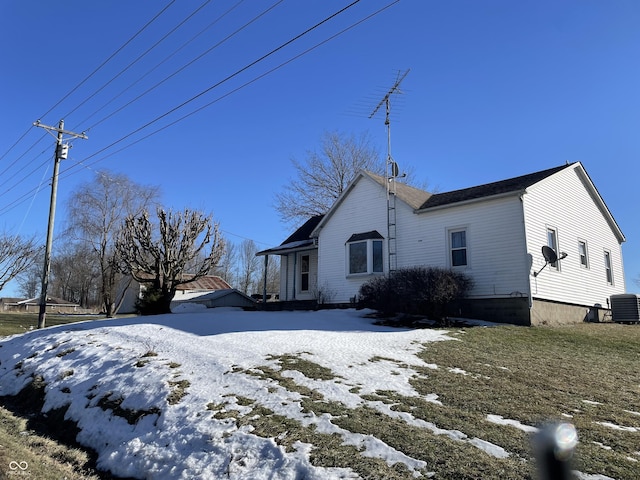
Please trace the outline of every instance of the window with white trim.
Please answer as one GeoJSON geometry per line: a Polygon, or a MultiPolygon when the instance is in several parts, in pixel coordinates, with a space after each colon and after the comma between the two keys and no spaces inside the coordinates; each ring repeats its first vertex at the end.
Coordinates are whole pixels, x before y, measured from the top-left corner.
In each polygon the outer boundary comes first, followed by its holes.
{"type": "Polygon", "coordinates": [[[589,263],[587,245],[586,241],[580,240],[578,242],[578,250],[579,256],[580,266],[584,268],[589,268],[589,263]]]}
{"type": "Polygon", "coordinates": [[[466,228],[461,229],[449,230],[450,262],[451,267],[464,267],[468,266],[467,232],[466,228]]]}
{"type": "Polygon", "coordinates": [[[613,275],[612,271],[611,254],[609,251],[605,250],[604,253],[604,262],[606,278],[607,284],[613,285],[613,275]]]}
{"type": "MultiPolygon", "coordinates": [[[[554,228],[548,227],[547,230],[547,244],[558,256],[558,243],[557,232],[554,228]]],[[[549,263],[549,266],[559,271],[559,262],[555,261],[557,262],[549,263]]]]}
{"type": "Polygon", "coordinates": [[[371,274],[384,273],[383,248],[383,237],[376,231],[371,232],[362,233],[352,235],[346,243],[347,251],[347,275],[371,274]]]}

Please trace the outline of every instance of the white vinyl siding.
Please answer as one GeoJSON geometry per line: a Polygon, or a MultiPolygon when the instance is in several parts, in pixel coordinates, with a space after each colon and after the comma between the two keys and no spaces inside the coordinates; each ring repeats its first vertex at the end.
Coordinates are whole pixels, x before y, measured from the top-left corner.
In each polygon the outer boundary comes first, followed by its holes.
{"type": "Polygon", "coordinates": [[[533,298],[590,306],[597,304],[606,305],[611,294],[624,293],[624,280],[616,281],[624,278],[620,242],[588,188],[588,179],[583,177],[581,172],[575,168],[567,168],[527,189],[527,193],[523,196],[527,237],[527,247],[532,263],[531,287],[533,298]],[[541,246],[547,244],[547,228],[550,226],[557,228],[559,239],[558,249],[567,251],[568,257],[558,261],[562,274],[558,275],[551,269],[544,269],[538,277],[533,277],[533,272],[538,271],[545,263],[541,253],[541,246]],[[608,284],[606,279],[604,254],[588,256],[588,269],[581,264],[579,251],[575,247],[567,248],[565,243],[568,239],[579,239],[584,242],[590,252],[601,252],[605,250],[611,252],[611,268],[614,284],[608,284]]]}
{"type": "MultiPolygon", "coordinates": [[[[376,231],[385,236],[387,232],[387,202],[385,189],[368,177],[363,177],[356,184],[320,231],[318,247],[319,263],[318,282],[320,286],[328,284],[334,294],[330,302],[339,303],[348,302],[357,295],[361,285],[372,277],[366,274],[349,275],[349,267],[348,240],[355,233],[376,231]]],[[[382,269],[386,272],[387,260],[387,247],[385,239],[379,245],[382,249],[382,269]]],[[[376,269],[380,264],[376,263],[376,269]]]]}

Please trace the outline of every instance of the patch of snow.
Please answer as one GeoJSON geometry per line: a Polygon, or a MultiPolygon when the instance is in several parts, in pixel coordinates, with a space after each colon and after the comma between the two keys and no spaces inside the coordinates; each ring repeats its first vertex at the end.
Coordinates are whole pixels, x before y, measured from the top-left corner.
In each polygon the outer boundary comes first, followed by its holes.
{"type": "Polygon", "coordinates": [[[635,427],[629,427],[617,425],[610,422],[594,422],[596,423],[603,426],[613,429],[626,432],[636,432],[640,431],[640,429],[635,427]]]}
{"type": "Polygon", "coordinates": [[[466,376],[470,374],[469,373],[462,369],[455,367],[457,368],[448,368],[448,371],[452,373],[459,374],[466,376]]]}
{"type": "Polygon", "coordinates": [[[503,448],[492,443],[478,438],[474,438],[470,440],[469,439],[469,443],[484,451],[488,454],[497,458],[507,458],[510,454],[503,448]]]}
{"type": "Polygon", "coordinates": [[[586,400],[582,400],[583,403],[591,405],[602,405],[602,403],[596,401],[586,400]]]}
{"type": "Polygon", "coordinates": [[[486,418],[489,422],[497,424],[504,425],[512,426],[525,432],[531,433],[535,433],[539,431],[539,428],[523,424],[519,421],[515,420],[507,419],[499,415],[488,414],[486,418]]]}
{"type": "Polygon", "coordinates": [[[606,445],[600,442],[594,441],[592,441],[592,443],[602,448],[603,449],[608,450],[612,450],[612,447],[606,445]]]}
{"type": "Polygon", "coordinates": [[[597,474],[586,474],[578,471],[574,471],[572,472],[578,480],[615,480],[614,478],[606,476],[607,475],[597,474]]]}

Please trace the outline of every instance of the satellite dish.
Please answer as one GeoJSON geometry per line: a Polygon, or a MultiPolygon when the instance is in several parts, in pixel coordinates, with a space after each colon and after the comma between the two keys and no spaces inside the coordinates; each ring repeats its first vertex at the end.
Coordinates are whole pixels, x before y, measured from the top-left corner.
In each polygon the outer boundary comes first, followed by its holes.
{"type": "Polygon", "coordinates": [[[545,244],[542,248],[542,254],[547,264],[548,263],[552,264],[558,261],[558,257],[555,251],[550,247],[546,245],[545,244]]]}
{"type": "Polygon", "coordinates": [[[391,175],[392,178],[398,177],[399,173],[399,168],[396,162],[395,161],[391,161],[390,165],[391,175]]]}
{"type": "MultiPolygon", "coordinates": [[[[556,252],[550,247],[545,244],[542,248],[542,254],[545,260],[545,264],[539,271],[534,273],[534,277],[537,277],[541,272],[547,265],[552,264],[552,265],[556,263],[558,259],[556,252]]],[[[564,252],[562,258],[567,256],[564,252]]]]}

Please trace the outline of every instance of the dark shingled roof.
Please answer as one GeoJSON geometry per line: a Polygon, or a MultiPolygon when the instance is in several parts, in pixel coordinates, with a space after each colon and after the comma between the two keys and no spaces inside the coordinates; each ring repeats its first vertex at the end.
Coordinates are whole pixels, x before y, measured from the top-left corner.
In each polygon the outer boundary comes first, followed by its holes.
{"type": "Polygon", "coordinates": [[[310,235],[324,217],[324,215],[318,215],[310,218],[284,241],[279,246],[264,250],[256,253],[257,256],[261,256],[273,254],[280,254],[306,248],[306,247],[313,246],[313,240],[310,235]]]}
{"type": "Polygon", "coordinates": [[[568,167],[568,164],[557,167],[521,176],[477,186],[453,191],[435,194],[430,197],[420,206],[419,210],[427,209],[445,205],[513,192],[521,191],[538,182],[568,167]]]}
{"type": "Polygon", "coordinates": [[[282,243],[280,246],[283,246],[290,243],[297,242],[305,240],[309,240],[311,234],[320,221],[324,218],[324,215],[317,215],[309,219],[282,243]]]}

